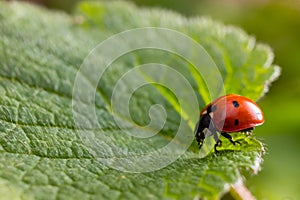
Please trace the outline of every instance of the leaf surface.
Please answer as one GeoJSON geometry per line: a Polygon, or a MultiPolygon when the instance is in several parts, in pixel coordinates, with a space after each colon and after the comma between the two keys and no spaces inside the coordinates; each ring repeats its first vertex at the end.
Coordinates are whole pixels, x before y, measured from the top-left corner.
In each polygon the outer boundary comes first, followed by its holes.
{"type": "MultiPolygon", "coordinates": [[[[203,46],[210,60],[201,60],[203,65],[213,60],[224,81],[224,85],[226,93],[238,93],[256,100],[263,95],[267,84],[274,79],[277,68],[272,65],[273,54],[268,47],[257,43],[240,29],[229,27],[205,18],[197,18],[187,19],[172,12],[161,10],[140,9],[130,4],[122,2],[108,3],[83,3],[78,6],[78,12],[73,16],[17,2],[8,3],[0,2],[0,134],[0,199],[171,199],[191,199],[195,197],[211,199],[216,199],[229,190],[230,185],[242,180],[244,175],[256,173],[260,166],[263,145],[253,137],[246,137],[239,134],[233,135],[241,142],[241,146],[232,146],[225,139],[220,156],[211,154],[201,159],[195,141],[179,158],[159,170],[139,173],[130,173],[122,171],[122,167],[129,169],[138,167],[131,164],[138,160],[140,155],[146,155],[172,142],[171,151],[159,151],[157,155],[165,159],[172,158],[183,148],[184,142],[193,140],[192,125],[197,121],[198,110],[211,100],[207,87],[203,86],[206,79],[197,73],[197,67],[173,53],[148,49],[130,52],[120,57],[112,63],[99,82],[93,82],[94,67],[84,71],[80,71],[85,59],[96,46],[114,34],[134,28],[150,27],[162,27],[178,31],[187,35],[203,46]],[[114,111],[111,100],[116,94],[117,100],[129,92],[132,82],[121,82],[119,93],[114,94],[115,86],[122,77],[136,66],[148,63],[158,63],[170,66],[177,71],[178,78],[182,75],[191,85],[173,84],[175,91],[185,91],[189,85],[199,103],[199,108],[180,109],[181,103],[188,105],[189,93],[180,93],[179,98],[169,88],[154,84],[146,85],[134,91],[129,103],[131,120],[120,111],[114,111]],[[150,135],[163,119],[164,125],[155,136],[140,139],[127,133],[150,135]],[[80,94],[73,94],[79,72],[87,89],[82,89],[80,94]],[[92,84],[96,85],[94,99],[85,98],[92,84]],[[186,124],[182,130],[187,136],[176,138],[176,132],[181,126],[180,122],[186,124]],[[90,105],[94,106],[96,119],[90,116],[89,110],[90,105]],[[150,123],[152,119],[157,119],[153,126],[148,127],[150,132],[142,127],[150,123]],[[154,104],[159,104],[165,108],[157,107],[151,110],[154,104]],[[81,106],[79,110],[74,109],[76,103],[81,106]],[[118,122],[125,126],[120,128],[118,122]],[[81,119],[78,127],[77,119],[81,119]]],[[[137,71],[136,79],[148,82],[158,81],[168,84],[173,77],[173,73],[155,73],[148,69],[137,71]]],[[[145,34],[145,40],[154,40],[164,44],[176,46],[172,41],[145,34]]],[[[112,50],[116,52],[129,44],[112,45],[112,50]]],[[[165,160],[146,160],[154,167],[165,160]]],[[[182,52],[194,53],[182,45],[182,52]]],[[[215,90],[214,95],[221,94],[221,90],[215,90]]],[[[91,66],[96,63],[91,60],[91,66]]]]}

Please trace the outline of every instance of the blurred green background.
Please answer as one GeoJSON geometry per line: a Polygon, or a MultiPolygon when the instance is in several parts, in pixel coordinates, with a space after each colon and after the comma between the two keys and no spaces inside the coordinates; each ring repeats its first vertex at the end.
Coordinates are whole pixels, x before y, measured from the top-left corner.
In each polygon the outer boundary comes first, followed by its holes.
{"type": "MultiPolygon", "coordinates": [[[[162,0],[158,1],[142,0],[131,0],[140,6],[149,6],[160,7],[179,12],[186,16],[207,16],[225,23],[239,26],[251,35],[255,36],[257,41],[269,44],[273,48],[275,55],[275,64],[282,66],[282,73],[279,79],[272,86],[269,93],[259,102],[265,113],[266,123],[262,126],[257,128],[255,132],[256,136],[262,139],[267,146],[268,151],[264,158],[263,169],[258,176],[251,177],[247,183],[250,189],[258,199],[285,200],[293,200],[300,199],[300,157],[298,154],[300,151],[300,126],[300,80],[299,76],[300,72],[300,0],[203,0],[162,0]]],[[[31,0],[31,1],[45,6],[49,8],[60,9],[71,12],[75,5],[80,0],[31,0]]]]}

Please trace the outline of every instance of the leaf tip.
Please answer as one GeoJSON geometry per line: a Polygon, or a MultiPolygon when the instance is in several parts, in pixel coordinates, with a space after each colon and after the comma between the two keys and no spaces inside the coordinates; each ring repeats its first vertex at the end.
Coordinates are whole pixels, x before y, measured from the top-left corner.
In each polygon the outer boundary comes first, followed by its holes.
{"type": "Polygon", "coordinates": [[[275,65],[273,65],[273,71],[268,80],[266,80],[264,87],[264,89],[261,97],[265,95],[264,94],[268,93],[269,89],[274,81],[276,81],[279,77],[281,73],[281,68],[279,66],[275,65]]]}

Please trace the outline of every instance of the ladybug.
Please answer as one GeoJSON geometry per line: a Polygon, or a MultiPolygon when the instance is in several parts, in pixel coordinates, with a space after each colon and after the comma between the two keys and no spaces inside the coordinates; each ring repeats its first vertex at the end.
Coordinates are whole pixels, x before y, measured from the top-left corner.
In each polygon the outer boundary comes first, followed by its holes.
{"type": "Polygon", "coordinates": [[[228,139],[234,145],[239,142],[232,140],[232,136],[228,133],[236,132],[251,133],[255,126],[260,125],[264,123],[264,117],[263,113],[259,107],[255,102],[248,98],[235,94],[227,94],[229,95],[222,96],[218,98],[212,102],[203,109],[200,114],[200,118],[195,127],[194,133],[200,149],[204,142],[206,136],[213,135],[216,142],[214,146],[215,153],[218,153],[217,147],[222,146],[222,141],[218,137],[217,132],[221,133],[221,135],[228,139]]]}

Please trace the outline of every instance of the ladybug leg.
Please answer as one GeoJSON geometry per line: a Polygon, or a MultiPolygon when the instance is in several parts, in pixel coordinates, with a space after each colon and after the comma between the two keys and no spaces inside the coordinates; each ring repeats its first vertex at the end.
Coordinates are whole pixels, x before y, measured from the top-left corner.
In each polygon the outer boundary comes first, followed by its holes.
{"type": "Polygon", "coordinates": [[[221,147],[222,145],[222,141],[218,139],[215,145],[214,146],[214,150],[216,154],[220,152],[219,151],[218,152],[217,147],[221,147]]]}
{"type": "Polygon", "coordinates": [[[234,141],[232,140],[232,136],[229,134],[225,132],[221,132],[221,135],[228,139],[234,146],[236,143],[240,144],[240,142],[236,141],[234,141]]]}
{"type": "Polygon", "coordinates": [[[218,131],[214,124],[214,123],[211,122],[209,126],[209,130],[210,130],[214,138],[214,139],[216,142],[214,146],[214,150],[216,154],[220,152],[219,151],[218,152],[217,147],[221,147],[222,145],[222,141],[220,140],[218,135],[217,132],[218,131]]]}

